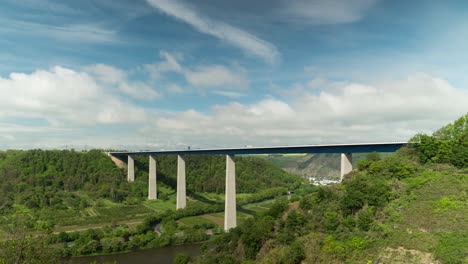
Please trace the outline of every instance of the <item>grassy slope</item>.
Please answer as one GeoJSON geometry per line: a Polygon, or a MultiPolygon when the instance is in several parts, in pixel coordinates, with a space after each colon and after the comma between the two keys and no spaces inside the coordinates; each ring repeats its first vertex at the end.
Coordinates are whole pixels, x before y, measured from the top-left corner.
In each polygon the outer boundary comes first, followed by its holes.
{"type": "MultiPolygon", "coordinates": [[[[346,263],[362,263],[379,260],[379,263],[432,263],[435,259],[433,253],[437,250],[444,250],[443,238],[455,234],[462,237],[468,238],[468,204],[467,200],[468,180],[468,173],[463,173],[451,167],[428,168],[413,177],[405,179],[398,183],[401,196],[388,204],[384,210],[385,214],[379,220],[381,228],[385,231],[383,236],[372,239],[373,243],[364,250],[351,252],[347,257],[346,263]]],[[[323,234],[311,233],[302,238],[306,246],[305,250],[307,257],[305,263],[314,263],[317,254],[327,254],[316,242],[324,239],[323,234]]],[[[329,263],[342,263],[341,259],[335,259],[330,255],[329,263]]],[[[468,246],[464,246],[464,255],[468,257],[468,246]]],[[[370,232],[367,237],[375,235],[370,232]]],[[[463,240],[468,245],[468,240],[463,240]]],[[[467,264],[468,259],[464,258],[467,264]]]]}
{"type": "MultiPolygon", "coordinates": [[[[401,257],[401,251],[399,255],[393,250],[388,250],[388,248],[397,249],[401,247],[408,250],[416,250],[422,252],[414,255],[419,255],[422,260],[425,252],[434,252],[444,236],[459,232],[464,236],[468,236],[468,208],[466,192],[468,189],[468,174],[463,174],[455,172],[451,169],[440,172],[431,171],[411,180],[403,181],[407,184],[408,188],[414,188],[411,192],[392,202],[388,208],[396,208],[401,207],[400,213],[396,220],[392,221],[393,227],[389,237],[383,240],[380,245],[381,255],[383,259],[393,259],[401,257]],[[426,182],[420,185],[416,182],[426,182]]],[[[465,246],[465,255],[468,256],[468,246],[465,246]]]]}
{"type": "MultiPolygon", "coordinates": [[[[457,264],[468,263],[468,169],[459,169],[443,164],[422,165],[406,156],[405,151],[399,156],[377,162],[368,170],[352,173],[350,178],[341,185],[324,187],[318,192],[308,194],[301,199],[301,203],[310,204],[306,207],[300,207],[297,212],[303,220],[294,222],[297,226],[288,227],[290,210],[276,220],[275,230],[266,234],[258,235],[262,245],[252,259],[256,263],[284,263],[292,253],[290,244],[284,235],[294,233],[292,240],[304,246],[305,259],[303,263],[451,263],[457,264]],[[346,216],[343,205],[347,195],[357,188],[370,191],[361,195],[378,195],[376,182],[384,182],[388,187],[389,201],[375,207],[364,206],[353,214],[346,216]],[[365,214],[370,209],[372,213],[369,228],[362,227],[360,223],[361,215],[365,214]],[[355,183],[374,184],[372,189],[355,183]],[[410,173],[404,169],[410,168],[410,173]]],[[[251,240],[250,232],[257,229],[242,225],[238,231],[240,238],[233,246],[202,256],[197,264],[210,259],[210,254],[216,258],[228,256],[234,256],[239,261],[246,258],[243,252],[235,249],[245,248],[251,240]]],[[[250,205],[251,210],[262,205],[250,205]]],[[[230,239],[236,238],[225,235],[230,239]]]]}
{"type": "MultiPolygon", "coordinates": [[[[272,199],[257,203],[253,203],[243,206],[238,210],[237,215],[237,219],[239,225],[247,218],[253,217],[257,213],[259,213],[267,211],[275,200],[276,199],[272,199]]],[[[223,211],[218,213],[206,214],[198,216],[188,217],[178,220],[178,222],[188,226],[192,226],[196,224],[209,223],[214,223],[220,227],[224,227],[224,215],[223,211]]]]}

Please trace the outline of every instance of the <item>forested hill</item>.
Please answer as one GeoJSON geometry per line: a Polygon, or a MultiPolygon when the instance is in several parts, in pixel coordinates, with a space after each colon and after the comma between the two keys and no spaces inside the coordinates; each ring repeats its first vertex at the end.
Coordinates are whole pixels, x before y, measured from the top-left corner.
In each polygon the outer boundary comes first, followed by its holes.
{"type": "MultiPolygon", "coordinates": [[[[323,154],[292,155],[274,155],[264,156],[264,158],[281,168],[290,173],[304,177],[304,178],[315,177],[319,179],[340,179],[340,154],[328,153],[323,154]]],[[[352,160],[357,160],[354,156],[352,160]]]]}
{"type": "MultiPolygon", "coordinates": [[[[106,198],[118,203],[130,198],[134,199],[145,199],[147,195],[148,159],[143,157],[136,160],[136,182],[132,184],[127,183],[125,172],[116,167],[114,163],[100,150],[92,150],[84,152],[69,150],[31,150],[25,151],[10,150],[0,153],[0,212],[9,208],[16,204],[23,205],[32,208],[45,207],[66,208],[80,206],[80,202],[86,202],[77,196],[76,191],[92,198],[106,198]]],[[[300,178],[288,174],[264,160],[250,157],[236,157],[237,192],[253,192],[267,188],[280,186],[285,187],[296,186],[300,183],[300,178]]],[[[187,192],[223,192],[225,181],[225,157],[219,156],[188,156],[186,160],[187,168],[187,192]]],[[[158,156],[157,160],[158,164],[158,183],[175,190],[176,164],[176,156],[158,156]]]]}

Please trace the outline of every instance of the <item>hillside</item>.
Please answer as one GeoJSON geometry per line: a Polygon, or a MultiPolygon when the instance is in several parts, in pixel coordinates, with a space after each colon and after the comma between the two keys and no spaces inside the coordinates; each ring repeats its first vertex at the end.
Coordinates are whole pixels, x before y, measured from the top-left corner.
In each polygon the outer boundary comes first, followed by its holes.
{"type": "Polygon", "coordinates": [[[411,140],[416,143],[410,148],[402,148],[394,156],[382,158],[375,154],[369,155],[368,159],[358,162],[358,169],[348,174],[341,185],[322,187],[316,191],[299,193],[288,201],[280,201],[267,212],[216,239],[211,250],[192,261],[196,263],[439,263],[461,264],[468,262],[468,202],[466,190],[468,190],[468,114],[431,135],[418,135],[411,140]]]}
{"type": "Polygon", "coordinates": [[[274,155],[264,156],[264,158],[286,171],[292,174],[300,176],[304,178],[314,177],[320,179],[340,179],[340,154],[307,154],[305,155],[274,155]]]}
{"type": "MultiPolygon", "coordinates": [[[[340,154],[325,153],[323,154],[315,154],[293,155],[270,155],[260,156],[289,173],[300,176],[306,179],[312,177],[319,179],[340,180],[340,162],[341,158],[340,154]]],[[[353,153],[353,167],[356,167],[359,160],[365,159],[367,154],[363,153],[353,153]]],[[[394,155],[391,153],[379,153],[380,156],[384,157],[394,155]]]]}
{"type": "MultiPolygon", "coordinates": [[[[80,226],[97,227],[105,223],[129,222],[141,222],[144,217],[156,212],[175,209],[176,171],[176,156],[157,156],[158,168],[158,201],[147,201],[148,181],[148,158],[138,158],[135,163],[136,179],[134,183],[127,183],[125,172],[117,168],[113,162],[102,152],[98,150],[83,152],[64,150],[40,150],[18,151],[10,150],[5,152],[0,152],[0,217],[0,228],[14,221],[13,216],[26,216],[28,227],[38,230],[54,228],[58,230],[69,230],[80,229],[80,226]]],[[[198,203],[222,203],[225,179],[225,161],[223,156],[199,157],[187,156],[187,191],[190,204],[198,203]]],[[[296,187],[301,184],[300,178],[289,174],[261,159],[250,157],[237,157],[237,193],[246,193],[245,198],[278,187],[286,189],[296,187]]],[[[278,190],[266,196],[271,197],[278,190]]]]}
{"type": "MultiPolygon", "coordinates": [[[[141,157],[135,160],[136,181],[132,183],[127,182],[125,172],[119,169],[102,151],[94,150],[83,152],[64,150],[45,151],[41,150],[19,151],[9,150],[0,154],[0,263],[15,263],[17,258],[30,259],[39,254],[41,258],[53,258],[55,263],[60,263],[58,256],[77,256],[93,254],[106,254],[144,248],[160,247],[178,244],[205,241],[222,230],[223,224],[225,169],[225,156],[186,156],[188,205],[186,209],[175,211],[176,195],[176,156],[158,156],[158,200],[147,201],[148,177],[148,158],[141,157]],[[23,242],[27,245],[28,255],[21,255],[23,242]]],[[[236,157],[237,193],[237,205],[241,211],[237,214],[239,223],[253,216],[257,210],[264,210],[265,206],[255,204],[285,194],[288,188],[296,188],[302,184],[301,178],[287,173],[264,160],[252,157],[236,157]]]]}

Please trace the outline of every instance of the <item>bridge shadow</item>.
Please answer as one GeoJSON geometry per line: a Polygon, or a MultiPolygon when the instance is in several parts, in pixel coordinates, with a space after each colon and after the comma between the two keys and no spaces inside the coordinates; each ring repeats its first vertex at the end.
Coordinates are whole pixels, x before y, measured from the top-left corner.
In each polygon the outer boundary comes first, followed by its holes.
{"type": "Polygon", "coordinates": [[[187,195],[199,201],[213,205],[214,204],[224,204],[224,200],[223,202],[221,202],[210,200],[203,196],[192,191],[187,190],[187,195]]]}

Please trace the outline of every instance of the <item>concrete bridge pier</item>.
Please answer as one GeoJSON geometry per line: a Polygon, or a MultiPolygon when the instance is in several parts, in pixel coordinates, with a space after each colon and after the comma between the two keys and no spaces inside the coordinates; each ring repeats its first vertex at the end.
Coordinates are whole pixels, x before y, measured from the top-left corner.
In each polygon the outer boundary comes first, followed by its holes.
{"type": "Polygon", "coordinates": [[[177,158],[177,194],[176,209],[184,209],[186,206],[186,180],[185,165],[185,161],[182,156],[178,155],[177,158]]]}
{"type": "Polygon", "coordinates": [[[149,172],[148,191],[148,199],[151,200],[156,200],[157,198],[157,184],[156,161],[156,157],[152,155],[150,155],[149,158],[149,172]]]}
{"type": "Polygon", "coordinates": [[[134,182],[135,178],[134,165],[134,160],[132,156],[128,155],[127,170],[127,178],[128,182],[134,182]]]}
{"type": "Polygon", "coordinates": [[[224,227],[225,231],[226,231],[237,226],[236,205],[236,195],[235,172],[235,163],[233,155],[226,155],[226,176],[225,199],[225,210],[224,227]]]}
{"type": "Polygon", "coordinates": [[[342,181],[344,177],[344,175],[345,175],[352,171],[352,153],[342,153],[341,156],[341,164],[340,181],[342,181]]]}

